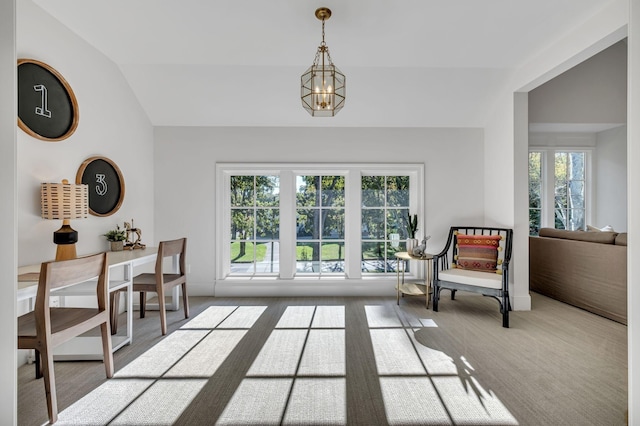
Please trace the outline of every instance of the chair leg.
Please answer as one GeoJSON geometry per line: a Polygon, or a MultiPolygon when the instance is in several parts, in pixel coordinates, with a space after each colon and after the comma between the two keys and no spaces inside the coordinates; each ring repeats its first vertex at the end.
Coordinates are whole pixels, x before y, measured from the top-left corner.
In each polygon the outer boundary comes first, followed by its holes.
{"type": "Polygon", "coordinates": [[[118,323],[119,306],[120,296],[120,291],[118,290],[110,293],[110,312],[111,330],[111,334],[114,335],[117,333],[118,323]]]}
{"type": "Polygon", "coordinates": [[[433,291],[433,296],[432,302],[433,310],[434,312],[438,312],[438,306],[440,290],[439,286],[435,285],[434,284],[433,291]]]}
{"type": "Polygon", "coordinates": [[[509,328],[509,318],[510,302],[508,296],[503,296],[502,301],[502,314],[503,322],[502,326],[505,328],[509,328]]]}
{"type": "Polygon", "coordinates": [[[46,344],[41,347],[40,351],[42,358],[42,366],[47,406],[50,423],[56,422],[58,413],[57,408],[57,402],[54,367],[53,354],[46,345],[46,344]]]}
{"type": "Polygon", "coordinates": [[[38,349],[34,350],[35,362],[35,379],[39,379],[43,377],[42,371],[41,356],[41,355],[38,349]]]}
{"type": "Polygon", "coordinates": [[[161,323],[161,329],[162,335],[166,335],[167,331],[166,311],[165,302],[164,292],[161,290],[159,290],[158,295],[158,305],[161,323]]]}
{"type": "Polygon", "coordinates": [[[185,318],[189,318],[189,306],[187,292],[187,288],[186,283],[181,284],[182,289],[183,303],[184,308],[185,318]]]}
{"type": "Polygon", "coordinates": [[[140,318],[144,318],[145,317],[146,299],[146,292],[142,292],[142,290],[139,294],[140,300],[140,318]]]}
{"type": "Polygon", "coordinates": [[[103,353],[103,358],[105,366],[106,378],[112,378],[114,373],[113,355],[111,337],[110,338],[111,333],[108,320],[100,325],[101,330],[103,353]]]}

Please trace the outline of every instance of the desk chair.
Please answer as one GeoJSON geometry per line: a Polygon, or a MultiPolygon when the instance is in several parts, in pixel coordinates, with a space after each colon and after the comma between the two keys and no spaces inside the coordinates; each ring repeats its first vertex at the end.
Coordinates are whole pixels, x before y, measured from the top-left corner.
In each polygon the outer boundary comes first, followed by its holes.
{"type": "Polygon", "coordinates": [[[52,424],[57,420],[57,403],[53,357],[53,348],[100,325],[102,340],[103,356],[107,378],[111,378],[114,372],[108,303],[108,273],[107,252],[94,255],[75,259],[53,262],[44,262],[41,266],[34,310],[18,318],[18,334],[17,339],[18,349],[35,349],[36,355],[38,376],[44,376],[44,383],[49,419],[52,424]],[[52,291],[62,287],[67,287],[93,280],[98,277],[96,288],[97,308],[76,308],[70,307],[50,308],[49,302],[52,291]]]}
{"type": "MultiPolygon", "coordinates": [[[[170,293],[170,290],[177,285],[181,285],[185,319],[189,317],[189,309],[186,282],[186,250],[187,238],[180,238],[180,239],[164,241],[159,243],[155,268],[155,273],[145,273],[137,275],[133,279],[132,292],[140,292],[140,317],[145,318],[146,302],[146,292],[157,292],[158,303],[160,315],[162,336],[167,334],[165,299],[165,294],[170,293]],[[178,273],[166,273],[164,270],[164,260],[179,254],[179,269],[178,273]]],[[[112,308],[111,319],[112,330],[117,330],[118,313],[117,310],[112,308]]],[[[112,302],[119,297],[119,292],[112,292],[112,302]]],[[[113,302],[113,307],[117,307],[117,302],[113,302]]]]}

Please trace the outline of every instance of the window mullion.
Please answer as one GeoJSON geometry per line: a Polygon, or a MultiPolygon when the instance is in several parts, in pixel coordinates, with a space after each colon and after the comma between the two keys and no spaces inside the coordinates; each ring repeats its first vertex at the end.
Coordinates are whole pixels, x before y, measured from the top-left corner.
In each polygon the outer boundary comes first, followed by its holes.
{"type": "Polygon", "coordinates": [[[295,178],[295,174],[290,170],[282,170],[280,174],[280,278],[285,279],[292,279],[295,274],[296,264],[295,260],[296,256],[295,251],[296,241],[295,227],[296,223],[295,206],[296,197],[295,178]]]}
{"type": "Polygon", "coordinates": [[[555,228],[555,152],[550,150],[543,151],[544,155],[543,171],[544,173],[544,205],[543,203],[544,221],[541,226],[555,228]]]}
{"type": "Polygon", "coordinates": [[[362,277],[361,265],[360,261],[362,257],[361,250],[361,218],[362,214],[361,209],[361,175],[358,170],[354,170],[350,169],[345,178],[345,271],[347,278],[357,279],[362,277]]]}

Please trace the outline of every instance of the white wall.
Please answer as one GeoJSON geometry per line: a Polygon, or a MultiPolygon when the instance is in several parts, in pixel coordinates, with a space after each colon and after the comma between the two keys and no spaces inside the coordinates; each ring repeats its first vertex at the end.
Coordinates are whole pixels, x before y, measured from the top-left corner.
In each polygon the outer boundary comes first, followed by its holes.
{"type": "Polygon", "coordinates": [[[17,266],[16,191],[16,117],[17,115],[15,90],[16,82],[15,29],[15,5],[13,1],[1,1],[0,6],[0,95],[0,157],[0,221],[3,225],[3,237],[0,241],[0,281],[4,288],[4,295],[0,300],[0,371],[2,382],[0,389],[0,425],[17,425],[17,395],[16,318],[17,314],[16,295],[17,285],[16,280],[17,266]]]}
{"type": "Polygon", "coordinates": [[[640,296],[640,267],[637,261],[640,255],[639,245],[633,242],[640,241],[640,218],[637,213],[640,209],[640,170],[637,166],[640,162],[640,0],[630,0],[629,22],[628,117],[627,152],[628,178],[628,231],[630,243],[628,247],[628,292],[627,296],[628,306],[628,389],[629,412],[628,425],[635,425],[640,424],[640,378],[640,311],[637,307],[640,296]]]}
{"type": "Polygon", "coordinates": [[[594,223],[591,224],[600,227],[611,225],[616,232],[627,232],[627,126],[621,126],[596,134],[597,148],[594,156],[595,190],[596,197],[594,223]]]}
{"type": "MultiPolygon", "coordinates": [[[[484,220],[484,195],[481,181],[483,174],[483,135],[481,129],[395,128],[242,128],[231,127],[209,128],[162,127],[155,130],[155,234],[158,240],[184,235],[189,238],[188,261],[191,265],[190,288],[191,294],[213,294],[215,274],[215,162],[304,162],[373,163],[377,162],[406,163],[425,163],[426,233],[432,235],[429,245],[435,249],[443,246],[450,226],[458,224],[482,224],[484,220]]],[[[393,292],[393,286],[389,285],[389,293],[393,292]]]]}
{"type": "MultiPolygon", "coordinates": [[[[125,197],[120,210],[110,217],[92,217],[72,221],[71,226],[79,232],[78,256],[108,250],[108,245],[102,234],[116,225],[134,219],[135,225],[143,230],[143,242],[152,245],[154,241],[153,182],[153,128],[116,65],[29,0],[18,0],[17,5],[16,53],[18,58],[29,58],[43,61],[61,73],[70,85],[78,101],[79,121],[77,129],[68,139],[58,142],[46,142],[32,137],[17,129],[17,244],[18,266],[35,264],[55,258],[56,247],[52,240],[52,233],[62,225],[61,221],[45,220],[40,218],[40,183],[45,182],[59,182],[64,179],[74,182],[78,168],[86,158],[98,155],[108,157],[116,163],[123,173],[125,184],[125,197]]],[[[21,302],[17,307],[17,313],[21,315],[27,308],[27,302],[21,302]]],[[[26,351],[18,351],[18,364],[26,361],[26,351]]],[[[16,127],[13,113],[12,127],[16,127]]]]}
{"type": "Polygon", "coordinates": [[[125,183],[125,199],[119,211],[108,217],[91,216],[87,219],[71,221],[71,226],[79,232],[78,256],[108,249],[107,242],[101,235],[116,225],[134,219],[135,225],[143,230],[143,241],[153,244],[153,128],[116,65],[37,6],[26,0],[19,0],[17,12],[17,58],[33,58],[47,63],[63,75],[75,93],[79,108],[79,125],[72,136],[61,142],[45,142],[34,138],[18,129],[18,265],[37,263],[54,258],[56,246],[52,243],[52,233],[61,226],[61,221],[51,221],[40,219],[40,182],[58,182],[65,178],[73,183],[78,169],[84,160],[95,155],[106,156],[115,162],[123,172],[125,183]]]}
{"type": "Polygon", "coordinates": [[[529,94],[529,123],[577,123],[581,124],[590,123],[626,123],[626,112],[627,43],[623,40],[608,48],[534,89],[529,94]]]}

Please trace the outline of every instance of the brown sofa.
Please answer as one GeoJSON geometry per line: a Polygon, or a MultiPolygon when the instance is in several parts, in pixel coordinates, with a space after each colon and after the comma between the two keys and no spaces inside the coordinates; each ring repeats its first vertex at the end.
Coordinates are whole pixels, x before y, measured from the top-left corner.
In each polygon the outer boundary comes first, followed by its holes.
{"type": "Polygon", "coordinates": [[[542,227],[538,237],[532,236],[529,241],[530,253],[530,290],[578,307],[621,323],[627,324],[627,233],[570,231],[542,227]]]}

